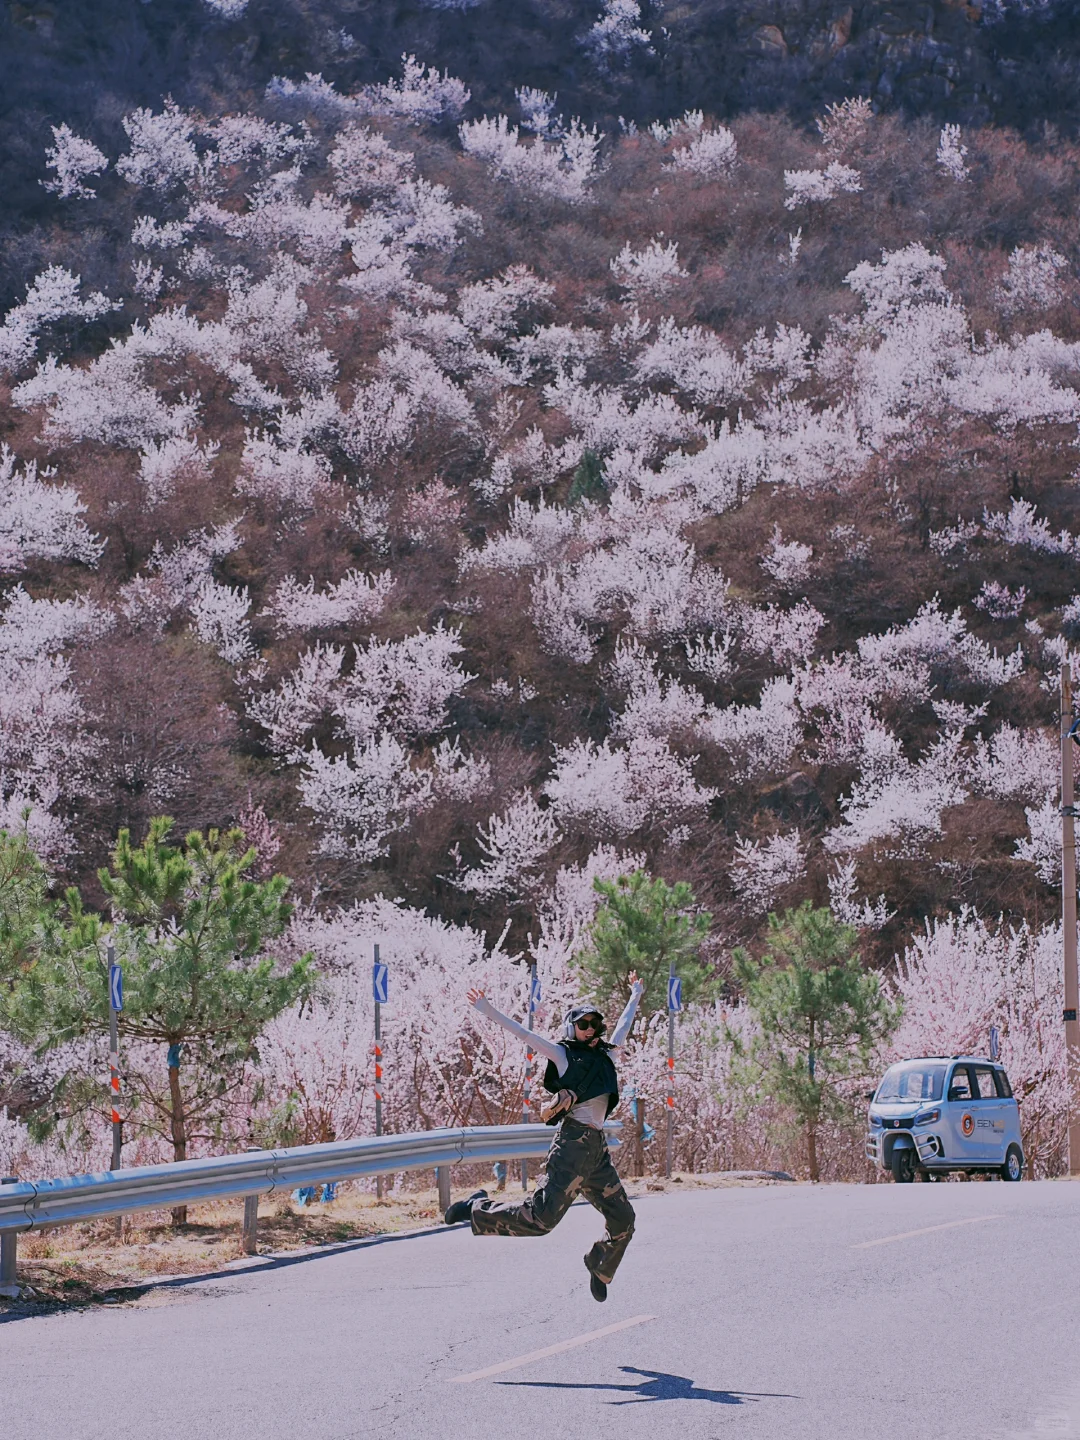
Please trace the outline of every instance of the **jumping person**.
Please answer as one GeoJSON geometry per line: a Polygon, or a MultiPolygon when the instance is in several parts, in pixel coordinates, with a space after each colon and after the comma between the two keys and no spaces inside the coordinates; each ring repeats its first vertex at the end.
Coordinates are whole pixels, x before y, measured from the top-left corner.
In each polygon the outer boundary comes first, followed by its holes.
{"type": "Polygon", "coordinates": [[[561,1043],[537,1035],[495,1009],[480,990],[470,989],[467,997],[471,1005],[548,1059],[543,1086],[559,1098],[551,1109],[559,1124],[547,1156],[545,1181],[520,1203],[490,1201],[484,1189],[450,1206],[443,1217],[448,1225],[469,1219],[475,1235],[533,1236],[547,1234],[557,1225],[579,1192],[602,1213],[607,1231],[584,1258],[594,1299],[602,1302],[633,1234],[635,1214],[610,1157],[603,1126],[618,1102],[618,1080],[611,1054],[626,1042],[644,986],[635,972],[630,973],[631,995],[608,1043],[602,1039],[605,1023],[597,1008],[583,1004],[571,1008],[564,1019],[561,1043]]]}

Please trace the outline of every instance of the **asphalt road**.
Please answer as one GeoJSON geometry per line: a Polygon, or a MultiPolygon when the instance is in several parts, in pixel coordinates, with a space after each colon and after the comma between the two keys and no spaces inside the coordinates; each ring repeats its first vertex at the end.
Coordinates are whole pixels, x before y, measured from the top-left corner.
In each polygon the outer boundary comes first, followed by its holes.
{"type": "Polygon", "coordinates": [[[575,1206],[555,1233],[541,1240],[476,1239],[464,1227],[190,1282],[113,1309],[5,1321],[0,1327],[0,1431],[7,1440],[294,1440],[301,1434],[320,1440],[476,1440],[589,1436],[692,1440],[861,1440],[878,1435],[915,1440],[1080,1437],[1080,1184],[1051,1183],[771,1187],[670,1193],[639,1200],[637,1233],[606,1305],[591,1300],[581,1257],[601,1223],[589,1207],[575,1206]],[[504,1364],[571,1341],[580,1342],[526,1363],[504,1364]]]}

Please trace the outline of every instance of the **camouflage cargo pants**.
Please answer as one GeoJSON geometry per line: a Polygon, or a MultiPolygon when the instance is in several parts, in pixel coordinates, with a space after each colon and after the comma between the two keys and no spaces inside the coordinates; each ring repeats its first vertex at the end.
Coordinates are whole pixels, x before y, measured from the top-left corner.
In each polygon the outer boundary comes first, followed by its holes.
{"type": "Polygon", "coordinates": [[[603,1214],[607,1231],[584,1258],[588,1269],[606,1283],[610,1283],[634,1232],[635,1213],[611,1159],[603,1132],[568,1119],[561,1122],[548,1153],[544,1181],[531,1196],[518,1203],[481,1201],[474,1204],[470,1216],[474,1235],[535,1236],[548,1234],[558,1223],[576,1197],[581,1195],[603,1214]]]}

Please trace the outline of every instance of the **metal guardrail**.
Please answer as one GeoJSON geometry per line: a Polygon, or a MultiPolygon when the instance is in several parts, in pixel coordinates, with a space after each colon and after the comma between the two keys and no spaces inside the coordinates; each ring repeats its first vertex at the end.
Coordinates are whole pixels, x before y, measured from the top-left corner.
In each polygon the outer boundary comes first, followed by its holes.
{"type": "Polygon", "coordinates": [[[554,1132],[545,1124],[516,1125],[435,1130],[282,1149],[257,1151],[43,1181],[0,1184],[0,1234],[89,1221],[143,1210],[169,1208],[211,1199],[268,1195],[296,1187],[410,1169],[436,1168],[471,1161],[540,1157],[546,1154],[554,1132]]]}
{"type": "MultiPolygon", "coordinates": [[[[541,1157],[547,1153],[553,1130],[539,1123],[499,1126],[446,1129],[237,1154],[41,1181],[0,1182],[0,1297],[19,1296],[16,1274],[18,1234],[45,1227],[78,1223],[140,1211],[179,1207],[193,1202],[234,1197],[245,1199],[243,1250],[255,1254],[259,1197],[297,1187],[412,1169],[436,1168],[441,1205],[449,1204],[449,1166],[472,1161],[541,1157]]],[[[608,1131],[621,1128],[620,1122],[610,1122],[608,1131]]],[[[617,1145],[619,1140],[609,1133],[609,1145],[617,1145]]]]}

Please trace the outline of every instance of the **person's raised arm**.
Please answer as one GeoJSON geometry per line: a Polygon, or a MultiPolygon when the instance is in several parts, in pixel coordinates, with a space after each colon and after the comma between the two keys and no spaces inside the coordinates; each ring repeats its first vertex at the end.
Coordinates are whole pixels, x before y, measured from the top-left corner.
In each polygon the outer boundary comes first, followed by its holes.
{"type": "Polygon", "coordinates": [[[636,971],[632,971],[629,976],[631,991],[629,1000],[616,1025],[609,1043],[611,1047],[618,1048],[624,1045],[632,1025],[644,987],[636,971]]]}
{"type": "Polygon", "coordinates": [[[467,992],[467,998],[472,1006],[482,1014],[522,1040],[536,1052],[543,1055],[554,1063],[560,1075],[564,1073],[568,1064],[566,1052],[563,1046],[529,1030],[518,1022],[498,1011],[487,999],[482,990],[473,988],[467,992]]]}

